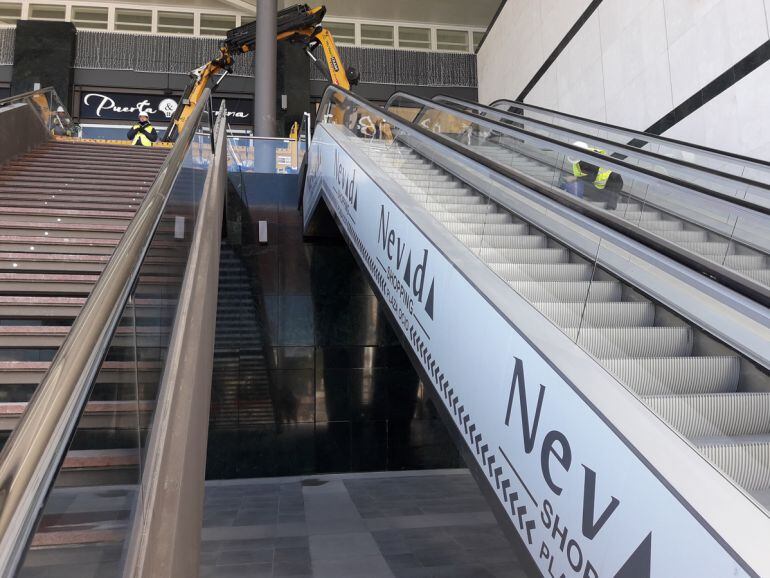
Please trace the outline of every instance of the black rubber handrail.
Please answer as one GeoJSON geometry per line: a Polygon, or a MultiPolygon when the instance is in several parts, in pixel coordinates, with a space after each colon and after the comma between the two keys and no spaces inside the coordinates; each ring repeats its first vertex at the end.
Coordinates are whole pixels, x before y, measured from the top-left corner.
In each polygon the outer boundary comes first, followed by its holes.
{"type": "MultiPolygon", "coordinates": [[[[490,160],[475,152],[467,149],[453,140],[435,133],[414,123],[396,116],[358,96],[339,87],[329,86],[325,92],[336,91],[362,106],[376,110],[388,119],[388,123],[407,132],[412,131],[484,167],[524,186],[630,238],[689,268],[701,273],[713,279],[736,292],[766,307],[770,307],[770,289],[733,271],[686,250],[671,242],[631,225],[624,220],[594,207],[590,203],[556,188],[548,186],[520,172],[490,160]]],[[[599,161],[603,156],[596,154],[599,161]]],[[[587,153],[582,149],[577,149],[582,153],[587,153]]]]}

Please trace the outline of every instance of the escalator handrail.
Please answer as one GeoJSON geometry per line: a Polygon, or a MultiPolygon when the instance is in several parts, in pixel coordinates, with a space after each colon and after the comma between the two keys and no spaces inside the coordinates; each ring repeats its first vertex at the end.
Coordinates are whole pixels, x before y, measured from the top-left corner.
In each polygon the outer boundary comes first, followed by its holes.
{"type": "Polygon", "coordinates": [[[0,100],[0,106],[4,106],[15,102],[24,100],[36,94],[41,94],[49,92],[56,94],[55,88],[49,86],[44,88],[33,90],[18,94],[9,96],[0,100]]]}
{"type": "Polygon", "coordinates": [[[698,144],[649,133],[600,121],[587,119],[571,114],[508,99],[499,99],[489,104],[493,109],[499,104],[505,104],[525,108],[560,117],[621,132],[626,132],[634,138],[642,139],[648,142],[658,142],[668,145],[672,145],[684,149],[690,149],[713,156],[729,159],[752,166],[766,173],[770,167],[770,162],[727,151],[716,149],[698,144]]]}
{"type": "Polygon", "coordinates": [[[213,364],[220,260],[221,232],[227,184],[228,158],[226,109],[223,101],[212,133],[212,141],[216,146],[199,205],[184,277],[177,304],[177,314],[169,343],[154,416],[145,450],[146,457],[142,469],[141,496],[132,520],[123,575],[135,578],[151,578],[157,576],[195,576],[198,570],[205,485],[206,448],[213,364]],[[169,528],[175,528],[174,540],[166,540],[169,528]]]}
{"type": "Polygon", "coordinates": [[[491,119],[463,111],[459,111],[455,108],[403,92],[396,92],[388,101],[384,107],[389,107],[391,101],[397,96],[409,98],[424,105],[432,106],[460,116],[464,116],[473,122],[490,124],[497,130],[525,135],[530,139],[539,140],[550,146],[557,145],[576,155],[586,155],[595,158],[598,166],[611,166],[615,164],[621,168],[620,173],[624,171],[635,173],[682,188],[766,215],[770,215],[770,206],[759,205],[751,201],[709,189],[669,175],[661,174],[647,168],[635,166],[617,158],[577,147],[570,143],[566,143],[552,137],[541,135],[491,119]]]}
{"type": "MultiPolygon", "coordinates": [[[[467,149],[453,140],[435,133],[419,125],[396,116],[356,95],[339,87],[330,86],[325,90],[324,101],[327,92],[336,91],[344,95],[347,99],[377,111],[388,119],[388,123],[406,132],[415,132],[445,148],[449,149],[502,176],[525,186],[536,192],[561,204],[650,248],[684,266],[704,274],[739,294],[751,299],[765,307],[770,307],[770,289],[729,269],[710,261],[671,242],[633,226],[622,219],[594,207],[590,203],[554,187],[549,186],[518,171],[490,160],[475,152],[467,149]]],[[[557,148],[569,149],[563,143],[544,138],[557,148]]],[[[601,155],[593,153],[599,162],[606,158],[601,155]]],[[[581,149],[576,149],[580,154],[591,152],[581,149]]],[[[318,122],[323,118],[319,115],[318,122]]]]}
{"type": "MultiPolygon", "coordinates": [[[[438,95],[432,98],[432,102],[441,103],[454,109],[453,104],[492,113],[509,118],[514,122],[532,123],[546,128],[550,130],[569,134],[580,140],[606,144],[613,148],[620,149],[629,153],[627,156],[649,158],[661,163],[670,164],[707,174],[715,177],[719,180],[734,182],[766,190],[770,194],[770,184],[750,179],[740,175],[735,175],[705,166],[639,148],[603,137],[599,137],[530,117],[517,115],[503,110],[483,105],[462,99],[445,95],[438,95]]],[[[481,118],[488,117],[463,109],[462,112],[481,118]]],[[[755,207],[762,207],[762,205],[755,205],[755,207]]]]}
{"type": "Polygon", "coordinates": [[[171,191],[191,145],[209,99],[210,90],[206,89],[175,145],[163,163],[157,176],[62,344],[30,401],[25,412],[0,453],[0,576],[13,576],[18,568],[34,532],[48,493],[53,485],[80,417],[85,408],[93,382],[99,370],[138,278],[141,267],[161,219],[171,191]]]}

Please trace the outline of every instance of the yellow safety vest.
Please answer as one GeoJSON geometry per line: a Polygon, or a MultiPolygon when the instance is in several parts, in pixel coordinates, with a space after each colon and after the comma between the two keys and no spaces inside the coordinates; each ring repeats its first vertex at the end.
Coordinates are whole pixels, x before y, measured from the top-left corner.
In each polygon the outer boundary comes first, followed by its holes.
{"type": "MultiPolygon", "coordinates": [[[[599,167],[596,178],[593,184],[597,189],[601,190],[605,188],[610,177],[613,171],[603,167],[599,167]]],[[[580,166],[580,161],[577,161],[572,164],[573,175],[578,178],[587,176],[587,173],[583,172],[580,166]]],[[[592,147],[588,150],[601,154],[606,155],[606,151],[592,147]]]]}
{"type": "MultiPolygon", "coordinates": [[[[139,124],[133,126],[133,130],[139,130],[137,133],[132,142],[133,145],[139,145],[148,147],[152,147],[153,143],[149,139],[144,132],[140,130],[141,127],[139,124]]],[[[144,128],[152,128],[151,124],[144,128]]]]}

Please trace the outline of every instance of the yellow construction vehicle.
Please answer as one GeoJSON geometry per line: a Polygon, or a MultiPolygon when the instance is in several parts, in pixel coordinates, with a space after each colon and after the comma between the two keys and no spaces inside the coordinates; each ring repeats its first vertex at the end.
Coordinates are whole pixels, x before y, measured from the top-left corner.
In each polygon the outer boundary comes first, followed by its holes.
{"type": "MultiPolygon", "coordinates": [[[[326,12],[325,6],[311,8],[304,4],[284,9],[278,12],[277,31],[277,41],[283,41],[303,44],[306,52],[311,59],[325,74],[332,84],[349,90],[352,84],[357,84],[358,74],[353,68],[345,70],[343,66],[332,36],[321,24],[326,12]],[[314,54],[319,45],[325,54],[326,67],[321,66],[314,54]]],[[[163,140],[167,142],[174,142],[206,87],[213,83],[212,89],[216,89],[228,73],[232,73],[233,57],[238,54],[252,52],[255,46],[256,36],[256,21],[228,31],[226,39],[220,46],[221,56],[191,72],[192,80],[185,91],[177,109],[171,120],[163,140]]]]}

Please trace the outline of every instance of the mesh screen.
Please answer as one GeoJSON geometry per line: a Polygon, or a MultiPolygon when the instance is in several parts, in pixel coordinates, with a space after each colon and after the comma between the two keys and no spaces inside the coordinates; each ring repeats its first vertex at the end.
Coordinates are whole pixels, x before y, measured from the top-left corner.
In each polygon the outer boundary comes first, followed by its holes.
{"type": "MultiPolygon", "coordinates": [[[[179,37],[148,35],[137,35],[90,31],[79,31],[76,64],[76,68],[131,70],[146,72],[179,73],[184,74],[200,66],[218,53],[218,40],[210,38],[179,37]]],[[[363,83],[389,84],[411,86],[448,86],[477,87],[476,62],[475,55],[341,46],[339,48],[343,62],[349,67],[355,67],[359,72],[363,83]]],[[[234,74],[240,76],[253,76],[253,58],[250,54],[235,58],[234,74]]],[[[309,63],[312,79],[323,80],[323,75],[309,63]]],[[[4,57],[4,31],[0,31],[0,60],[4,57]]],[[[9,43],[11,55],[13,46],[12,36],[9,43]]]]}

